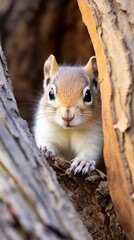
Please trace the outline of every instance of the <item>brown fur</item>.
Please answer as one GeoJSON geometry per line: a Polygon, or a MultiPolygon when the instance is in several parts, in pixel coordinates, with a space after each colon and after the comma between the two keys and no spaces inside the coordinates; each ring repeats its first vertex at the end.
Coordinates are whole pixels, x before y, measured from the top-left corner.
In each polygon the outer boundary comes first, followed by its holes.
{"type": "Polygon", "coordinates": [[[81,67],[61,67],[56,76],[55,83],[57,87],[57,96],[60,100],[60,104],[63,106],[69,107],[73,107],[76,106],[77,101],[80,99],[83,93],[82,92],[82,88],[84,88],[86,81],[84,77],[84,72],[81,67]],[[72,81],[73,78],[73,82],[72,81]],[[73,84],[73,87],[72,85],[73,84]]]}

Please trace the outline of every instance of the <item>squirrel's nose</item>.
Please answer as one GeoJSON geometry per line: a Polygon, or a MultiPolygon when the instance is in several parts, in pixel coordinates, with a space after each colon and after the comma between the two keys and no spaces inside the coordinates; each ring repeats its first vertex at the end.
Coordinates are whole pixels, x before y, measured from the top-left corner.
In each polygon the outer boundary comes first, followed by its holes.
{"type": "Polygon", "coordinates": [[[74,118],[74,116],[68,116],[66,117],[62,116],[62,119],[67,122],[69,122],[73,120],[74,118]]]}

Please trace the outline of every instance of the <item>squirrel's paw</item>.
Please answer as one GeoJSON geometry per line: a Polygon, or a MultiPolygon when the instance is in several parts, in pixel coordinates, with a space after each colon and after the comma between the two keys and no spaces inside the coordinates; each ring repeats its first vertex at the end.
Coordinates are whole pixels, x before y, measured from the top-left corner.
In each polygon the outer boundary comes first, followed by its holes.
{"type": "Polygon", "coordinates": [[[83,174],[82,175],[92,171],[95,169],[95,161],[87,160],[78,158],[74,158],[71,162],[72,162],[71,165],[70,170],[74,172],[74,175],[79,173],[83,174]]]}
{"type": "Polygon", "coordinates": [[[55,156],[55,154],[53,150],[49,150],[48,148],[44,146],[45,147],[41,147],[39,148],[43,155],[47,158],[54,158],[55,156]]]}

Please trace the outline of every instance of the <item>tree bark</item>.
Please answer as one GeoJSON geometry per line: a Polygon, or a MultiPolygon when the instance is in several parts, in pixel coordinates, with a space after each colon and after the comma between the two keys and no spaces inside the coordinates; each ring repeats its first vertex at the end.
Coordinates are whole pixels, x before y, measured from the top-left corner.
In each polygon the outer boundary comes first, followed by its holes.
{"type": "Polygon", "coordinates": [[[73,207],[67,196],[65,194],[61,189],[56,179],[55,173],[49,166],[45,159],[41,155],[35,144],[34,140],[28,129],[26,121],[22,120],[19,114],[15,99],[13,95],[5,60],[1,47],[0,48],[0,217],[0,240],[39,239],[45,240],[62,239],[73,239],[77,240],[86,239],[93,239],[87,231],[73,207]]]}
{"type": "Polygon", "coordinates": [[[82,16],[84,22],[88,29],[93,45],[97,59],[102,100],[102,113],[104,137],[104,156],[107,169],[108,183],[111,195],[119,221],[126,233],[128,237],[132,240],[134,235],[134,157],[134,80],[134,21],[134,17],[133,13],[134,9],[134,4],[132,0],[123,2],[118,0],[113,1],[107,0],[100,1],[94,0],[77,0],[82,16]]]}
{"type": "Polygon", "coordinates": [[[56,179],[55,174],[37,148],[25,121],[20,117],[13,94],[5,59],[1,47],[0,50],[0,183],[0,217],[0,240],[38,239],[48,240],[58,239],[79,240],[94,239],[121,240],[126,239],[116,219],[116,217],[107,186],[106,176],[102,173],[94,172],[85,176],[75,176],[68,170],[70,163],[62,159],[49,159],[50,164],[56,170],[59,182],[68,195],[77,211],[78,211],[83,221],[89,232],[84,227],[78,215],[75,211],[69,199],[61,189],[56,179]]]}

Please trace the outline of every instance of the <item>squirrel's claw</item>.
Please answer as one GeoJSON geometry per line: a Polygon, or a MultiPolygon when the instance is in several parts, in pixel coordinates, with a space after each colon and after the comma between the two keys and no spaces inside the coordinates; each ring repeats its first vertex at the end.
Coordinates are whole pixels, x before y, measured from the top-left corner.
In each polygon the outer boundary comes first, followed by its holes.
{"type": "Polygon", "coordinates": [[[55,156],[55,154],[53,150],[49,150],[46,146],[42,147],[39,148],[43,155],[47,158],[54,158],[55,156]]]}
{"type": "Polygon", "coordinates": [[[77,174],[81,173],[82,175],[92,171],[95,170],[95,161],[87,160],[83,159],[75,158],[71,164],[70,171],[74,172],[74,175],[77,174]]]}

